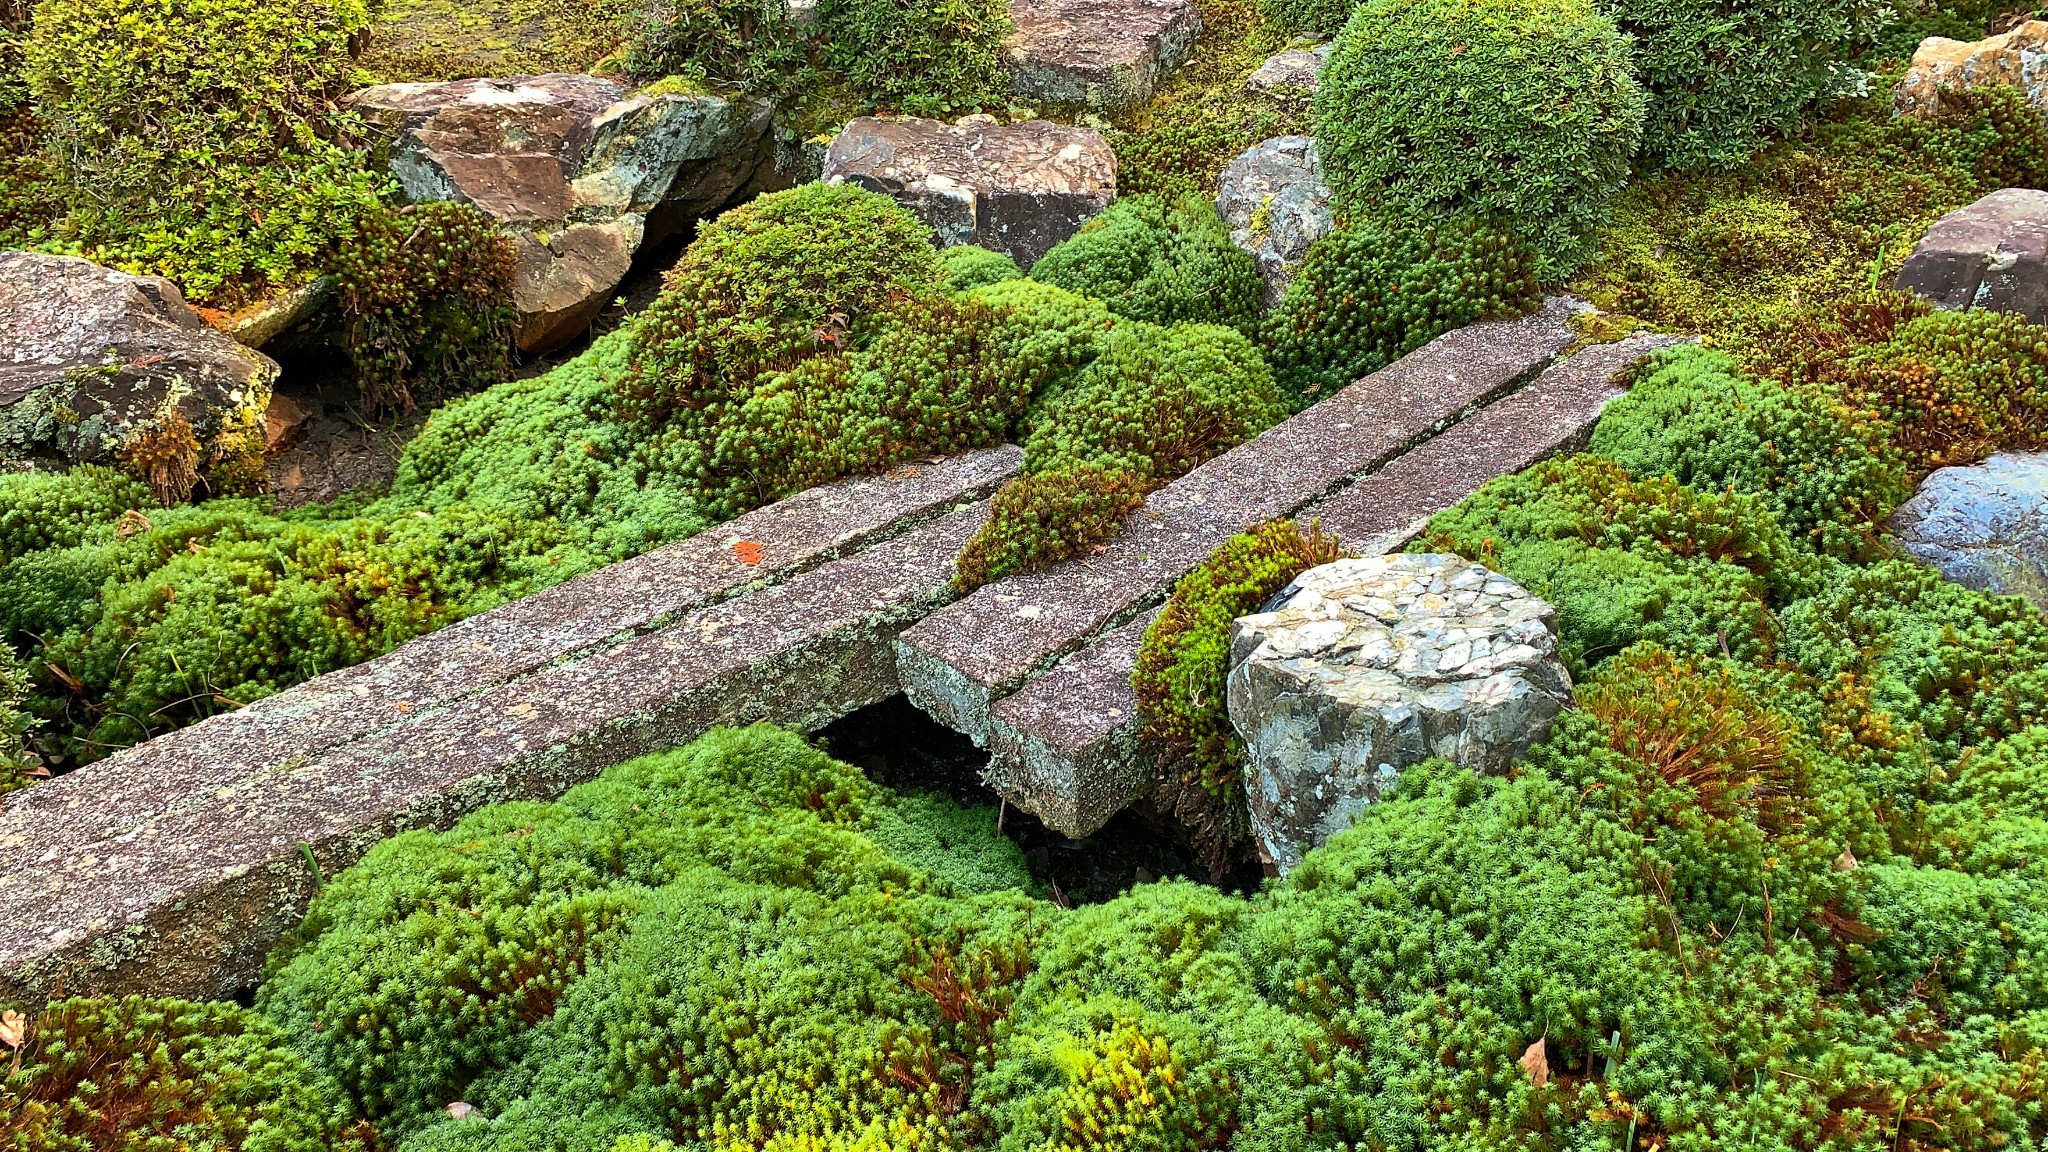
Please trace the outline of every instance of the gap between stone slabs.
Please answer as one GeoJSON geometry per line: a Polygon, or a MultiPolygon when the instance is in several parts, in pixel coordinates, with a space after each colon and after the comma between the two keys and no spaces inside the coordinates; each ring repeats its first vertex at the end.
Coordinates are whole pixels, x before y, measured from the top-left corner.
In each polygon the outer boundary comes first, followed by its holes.
{"type": "MultiPolygon", "coordinates": [[[[1650,352],[1681,342],[1675,337],[1638,333],[1616,343],[1594,346],[1545,371],[1521,391],[1484,409],[1298,515],[1299,520],[1317,519],[1352,552],[1370,556],[1395,551],[1417,535],[1429,517],[1450,507],[1488,481],[1584,445],[1607,402],[1625,391],[1618,379],[1650,352]]],[[[988,782],[1012,802],[1074,839],[1091,834],[1151,786],[1158,755],[1137,737],[1141,724],[1129,680],[1145,628],[1156,612],[1102,636],[991,708],[988,782]]]]}

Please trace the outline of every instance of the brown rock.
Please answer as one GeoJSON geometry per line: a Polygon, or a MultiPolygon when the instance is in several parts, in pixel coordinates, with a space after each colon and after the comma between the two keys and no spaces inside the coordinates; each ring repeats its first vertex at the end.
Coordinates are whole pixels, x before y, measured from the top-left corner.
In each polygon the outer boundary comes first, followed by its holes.
{"type": "Polygon", "coordinates": [[[827,150],[822,177],[829,181],[844,181],[889,194],[932,226],[942,247],[970,243],[1007,253],[1027,268],[1053,246],[1072,235],[1083,222],[1102,211],[1115,198],[1116,158],[1098,132],[1041,121],[1005,126],[983,121],[948,124],[930,120],[861,117],[849,123],[827,150]]]}
{"type": "Polygon", "coordinates": [[[314,410],[287,393],[273,393],[265,412],[265,454],[272,454],[282,451],[293,444],[315,416],[314,410]]]}
{"type": "Polygon", "coordinates": [[[2036,324],[2048,322],[2048,192],[2017,188],[1998,190],[1941,218],[1928,231],[1901,268],[1895,282],[1899,289],[1916,293],[1943,309],[1964,310],[1975,308],[2016,313],[2036,324]]]}
{"type": "Polygon", "coordinates": [[[530,352],[561,346],[587,328],[611,298],[611,292],[625,277],[642,237],[644,217],[628,215],[602,225],[574,225],[554,235],[514,234],[517,256],[513,292],[515,341],[521,350],[530,352]]]}
{"type": "Polygon", "coordinates": [[[2020,87],[2036,107],[2048,109],[2048,63],[2042,56],[2048,49],[2048,22],[2030,20],[2003,34],[1970,43],[1933,36],[1923,41],[1894,91],[1894,105],[1902,114],[1930,119],[1940,111],[1939,94],[1943,89],[1963,89],[2000,85],[2020,87]]]}
{"type": "Polygon", "coordinates": [[[1013,93],[1023,99],[1044,104],[1082,106],[1110,115],[1127,111],[1150,100],[1160,82],[1186,63],[1203,28],[1199,6],[1192,0],[1013,0],[1011,11],[1014,30],[1002,49],[1011,74],[1013,93]]]}

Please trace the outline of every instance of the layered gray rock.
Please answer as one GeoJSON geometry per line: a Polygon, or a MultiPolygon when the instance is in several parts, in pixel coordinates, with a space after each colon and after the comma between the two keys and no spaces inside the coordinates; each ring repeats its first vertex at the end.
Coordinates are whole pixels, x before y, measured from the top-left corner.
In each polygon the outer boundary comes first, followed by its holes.
{"type": "Polygon", "coordinates": [[[974,244],[1007,254],[1026,268],[1110,204],[1116,192],[1116,158],[1099,132],[1039,120],[1005,126],[983,118],[970,118],[953,125],[931,120],[863,117],[853,120],[832,142],[824,158],[823,179],[832,182],[847,182],[890,195],[932,227],[940,245],[974,244]]]}
{"type": "Polygon", "coordinates": [[[0,459],[47,452],[72,461],[102,460],[171,422],[189,423],[201,460],[244,451],[262,452],[264,415],[279,368],[275,362],[207,325],[171,282],[161,277],[128,275],[79,258],[7,251],[0,258],[0,404],[0,459]]]}
{"type": "Polygon", "coordinates": [[[696,218],[713,213],[777,166],[771,107],[766,101],[699,95],[634,93],[612,81],[579,73],[384,85],[357,91],[347,101],[386,135],[385,163],[413,201],[450,200],[473,204],[504,226],[520,249],[514,290],[515,336],[522,350],[539,351],[558,346],[582,331],[609,300],[641,244],[675,233],[696,218]]]}
{"type": "Polygon", "coordinates": [[[1326,43],[1319,45],[1296,45],[1270,57],[1245,80],[1245,88],[1250,91],[1279,96],[1311,96],[1319,87],[1321,73],[1335,45],[1326,43]]]}
{"type": "Polygon", "coordinates": [[[1403,769],[1430,758],[1444,758],[1480,773],[1499,773],[1545,734],[1558,714],[1572,705],[1571,680],[1557,655],[1556,612],[1513,581],[1452,554],[1401,554],[1336,561],[1301,574],[1266,610],[1233,622],[1227,691],[1230,719],[1247,746],[1246,797],[1256,836],[1283,874],[1382,795],[1403,769]]]}
{"type": "Polygon", "coordinates": [[[2048,322],[2048,192],[2018,188],[1997,190],[1937,221],[1916,246],[1897,275],[1896,287],[1923,296],[1940,308],[1952,310],[1981,309],[2016,313],[2035,323],[2048,322]]]}
{"type": "Polygon", "coordinates": [[[1889,523],[1908,553],[1939,569],[1950,580],[1978,590],[2023,597],[2048,612],[2048,453],[2000,453],[1977,465],[1938,469],[1923,482],[1913,497],[1893,513],[1889,523]]]}
{"type": "Polygon", "coordinates": [[[1285,136],[1266,140],[1234,158],[1221,176],[1216,208],[1232,230],[1232,239],[1256,260],[1266,284],[1264,302],[1269,309],[1278,304],[1311,246],[1335,227],[1330,207],[1331,190],[1323,177],[1315,141],[1309,136],[1285,136]]]}
{"type": "Polygon", "coordinates": [[[1082,106],[1103,114],[1116,115],[1148,102],[1162,81],[1186,63],[1202,30],[1201,11],[1195,0],[1011,0],[1012,33],[1002,48],[1015,96],[1026,101],[1057,106],[1082,106]]]}

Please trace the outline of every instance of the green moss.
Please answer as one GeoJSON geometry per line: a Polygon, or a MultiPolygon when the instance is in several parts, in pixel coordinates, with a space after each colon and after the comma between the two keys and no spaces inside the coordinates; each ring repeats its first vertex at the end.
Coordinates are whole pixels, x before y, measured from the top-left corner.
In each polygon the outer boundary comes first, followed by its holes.
{"type": "Polygon", "coordinates": [[[1611,200],[1626,182],[1642,129],[1645,101],[1632,76],[1629,43],[1587,0],[1506,0],[1482,6],[1463,0],[1369,0],[1357,8],[1336,42],[1313,105],[1319,153],[1338,211],[1377,211],[1430,220],[1474,215],[1508,230],[1536,251],[1544,280],[1568,275],[1592,254],[1593,231],[1607,220],[1611,200]]]}
{"type": "Polygon", "coordinates": [[[1223,324],[1254,333],[1260,316],[1263,284],[1255,261],[1233,243],[1227,227],[1207,200],[1187,199],[1171,204],[1143,196],[1121,198],[1040,259],[1031,270],[1031,278],[1098,300],[1118,316],[1164,325],[1185,321],[1223,324]]]}
{"type": "Polygon", "coordinates": [[[23,786],[47,774],[31,741],[31,734],[39,722],[25,709],[26,701],[31,689],[31,679],[8,646],[0,643],[0,795],[23,786]]]}
{"type": "Polygon", "coordinates": [[[1120,531],[1124,517],[1140,505],[1153,485],[1129,473],[1082,462],[1065,468],[1021,476],[1006,483],[991,500],[988,520],[963,549],[956,563],[955,589],[963,594],[1015,573],[1042,568],[1059,561],[1083,555],[1120,531]]]}
{"type": "Polygon", "coordinates": [[[941,259],[946,269],[949,286],[956,291],[963,292],[976,288],[1022,277],[1024,273],[1010,256],[974,245],[956,245],[942,250],[941,259]]]}
{"type": "Polygon", "coordinates": [[[454,0],[387,0],[362,64],[384,82],[421,81],[592,70],[624,44],[642,20],[640,6],[627,0],[494,0],[476,5],[454,0]]]}

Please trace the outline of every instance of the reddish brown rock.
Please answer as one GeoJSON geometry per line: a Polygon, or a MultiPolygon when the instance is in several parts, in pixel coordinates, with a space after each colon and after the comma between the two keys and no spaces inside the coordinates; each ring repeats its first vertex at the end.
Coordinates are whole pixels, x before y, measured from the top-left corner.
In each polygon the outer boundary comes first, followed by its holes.
{"type": "Polygon", "coordinates": [[[1030,102],[1061,106],[1081,106],[1113,116],[1148,102],[1161,82],[1187,62],[1202,31],[1201,11],[1195,0],[1012,0],[1011,13],[1014,29],[1002,51],[1011,74],[1013,95],[1030,102]]]}
{"type": "Polygon", "coordinates": [[[2048,322],[2048,192],[2010,187],[1996,191],[1939,219],[1915,247],[1896,277],[1896,287],[1923,296],[1942,309],[1961,310],[1975,308],[2016,313],[2037,324],[2048,322]]]}
{"type": "Polygon", "coordinates": [[[1965,89],[1992,86],[2018,86],[2036,107],[2048,110],[2048,22],[2030,20],[2003,34],[1970,43],[1933,36],[1923,41],[1894,91],[1894,106],[1904,115],[1931,118],[1940,113],[1940,93],[1945,89],[1965,89]]]}

